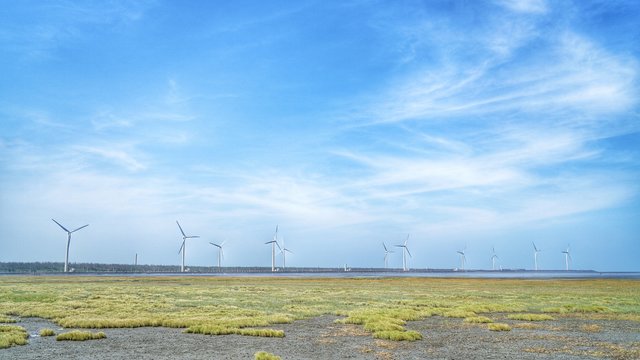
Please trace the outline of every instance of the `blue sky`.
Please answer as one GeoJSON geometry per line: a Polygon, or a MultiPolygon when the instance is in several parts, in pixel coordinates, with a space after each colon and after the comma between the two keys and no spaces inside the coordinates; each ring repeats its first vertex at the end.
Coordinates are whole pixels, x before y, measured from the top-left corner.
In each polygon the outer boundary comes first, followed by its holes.
{"type": "MultiPolygon", "coordinates": [[[[533,268],[533,241],[543,250],[538,259],[541,269],[561,269],[564,265],[563,251],[570,243],[574,269],[637,270],[640,251],[640,60],[640,4],[636,1],[252,1],[215,2],[145,1],[5,1],[0,16],[0,261],[64,261],[66,235],[50,219],[71,227],[91,224],[73,236],[70,255],[71,262],[131,263],[138,252],[140,264],[179,264],[180,233],[174,221],[179,220],[186,231],[203,237],[187,242],[187,265],[213,265],[217,256],[211,242],[226,241],[224,265],[270,266],[269,240],[277,223],[291,253],[286,257],[289,266],[383,266],[383,243],[397,245],[410,233],[411,268],[458,268],[457,250],[466,248],[468,268],[491,268],[491,250],[494,246],[504,268],[533,268]]],[[[388,262],[401,268],[401,252],[396,250],[388,262]]]]}

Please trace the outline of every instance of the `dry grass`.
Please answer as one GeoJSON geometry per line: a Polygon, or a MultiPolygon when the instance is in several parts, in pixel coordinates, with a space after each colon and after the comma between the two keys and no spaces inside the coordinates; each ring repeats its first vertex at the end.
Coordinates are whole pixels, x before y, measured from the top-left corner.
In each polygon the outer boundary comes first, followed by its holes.
{"type": "Polygon", "coordinates": [[[16,320],[9,317],[3,314],[0,314],[0,323],[15,323],[16,321],[16,320]]]}
{"type": "Polygon", "coordinates": [[[601,332],[602,330],[602,329],[599,325],[595,324],[585,324],[581,326],[581,330],[585,332],[589,332],[592,333],[597,332],[601,332]]]}
{"type": "Polygon", "coordinates": [[[52,336],[56,335],[55,331],[52,329],[46,328],[39,330],[39,336],[44,337],[52,336]]]}
{"type": "Polygon", "coordinates": [[[8,348],[17,345],[26,345],[28,341],[27,340],[29,336],[25,329],[23,327],[11,325],[0,325],[0,349],[8,348]]]}
{"type": "Polygon", "coordinates": [[[510,325],[503,323],[492,323],[488,324],[488,329],[492,331],[511,331],[511,329],[510,325]]]}
{"type": "Polygon", "coordinates": [[[103,332],[94,333],[87,331],[83,331],[76,330],[65,333],[58,334],[55,340],[60,341],[79,341],[94,340],[106,338],[106,334],[103,332]]]}
{"type": "Polygon", "coordinates": [[[464,319],[464,322],[467,323],[472,323],[476,324],[483,323],[491,323],[494,321],[493,320],[487,317],[483,316],[474,316],[472,317],[468,317],[464,319]]]}
{"type": "Polygon", "coordinates": [[[545,314],[531,314],[527,313],[525,314],[511,314],[507,316],[507,318],[512,320],[529,321],[542,321],[555,320],[552,316],[545,314]]]}
{"type": "Polygon", "coordinates": [[[257,360],[281,360],[281,357],[264,351],[261,351],[254,354],[254,359],[257,360]]]}

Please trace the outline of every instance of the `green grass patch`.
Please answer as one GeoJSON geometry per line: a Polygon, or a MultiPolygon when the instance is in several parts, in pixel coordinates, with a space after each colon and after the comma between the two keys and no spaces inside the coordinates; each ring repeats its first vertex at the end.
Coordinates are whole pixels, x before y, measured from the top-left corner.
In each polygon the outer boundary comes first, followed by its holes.
{"type": "Polygon", "coordinates": [[[503,323],[492,323],[488,324],[488,329],[492,331],[511,331],[511,327],[507,324],[503,323]]]}
{"type": "Polygon", "coordinates": [[[44,328],[39,331],[39,336],[44,337],[52,336],[56,335],[55,331],[52,329],[48,328],[44,328]]]}
{"type": "Polygon", "coordinates": [[[27,338],[28,340],[29,335],[23,327],[11,325],[0,325],[0,349],[8,348],[17,345],[24,345],[28,343],[27,338]]]}
{"type": "Polygon", "coordinates": [[[507,317],[508,319],[524,321],[541,321],[556,320],[551,316],[547,314],[538,314],[524,313],[522,314],[509,314],[507,317]]]}
{"type": "Polygon", "coordinates": [[[464,319],[464,322],[467,323],[491,323],[494,321],[493,320],[487,317],[483,316],[475,316],[471,317],[468,317],[464,319]]]}
{"type": "Polygon", "coordinates": [[[66,333],[62,333],[56,336],[56,341],[79,341],[94,340],[106,338],[106,334],[104,332],[100,332],[94,333],[87,331],[74,330],[66,333]]]}
{"type": "Polygon", "coordinates": [[[254,359],[257,360],[281,360],[281,357],[264,351],[261,351],[254,354],[254,359]]]}

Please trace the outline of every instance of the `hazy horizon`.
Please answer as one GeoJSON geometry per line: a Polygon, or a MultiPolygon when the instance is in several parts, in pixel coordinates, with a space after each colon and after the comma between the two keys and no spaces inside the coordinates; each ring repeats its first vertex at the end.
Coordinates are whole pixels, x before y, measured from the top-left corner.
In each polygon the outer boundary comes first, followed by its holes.
{"type": "Polygon", "coordinates": [[[395,247],[409,235],[410,268],[460,268],[458,250],[466,249],[467,269],[490,269],[493,247],[503,268],[534,268],[532,241],[542,250],[538,259],[540,270],[564,269],[564,249],[571,246],[572,268],[605,271],[639,271],[640,246],[640,45],[640,1],[545,1],[541,0],[449,1],[248,1],[186,3],[157,0],[97,2],[37,1],[5,2],[0,21],[0,261],[64,261],[67,235],[51,219],[70,229],[91,224],[72,235],[70,263],[132,263],[137,252],[139,264],[181,264],[179,220],[186,233],[202,237],[186,241],[186,266],[213,266],[218,249],[208,243],[226,241],[223,266],[271,266],[270,241],[277,224],[292,254],[287,254],[287,265],[297,267],[383,267],[383,242],[394,250],[388,266],[402,268],[402,249],[395,247]]]}

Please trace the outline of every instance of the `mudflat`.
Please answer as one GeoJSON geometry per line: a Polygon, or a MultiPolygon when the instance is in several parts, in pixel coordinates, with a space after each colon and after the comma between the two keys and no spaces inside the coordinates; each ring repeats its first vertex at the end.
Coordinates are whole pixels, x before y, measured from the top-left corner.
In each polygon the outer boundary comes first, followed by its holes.
{"type": "Polygon", "coordinates": [[[5,277],[0,279],[0,323],[0,327],[9,326],[24,328],[30,336],[26,345],[15,344],[0,350],[0,359],[107,359],[120,358],[143,359],[251,359],[256,352],[264,351],[289,359],[640,359],[640,280],[520,280],[388,278],[384,279],[330,279],[228,278],[206,279],[189,277],[165,278],[5,277]],[[106,333],[106,338],[83,341],[57,341],[56,336],[42,337],[38,335],[41,329],[52,329],[57,335],[75,329],[106,333]]]}

